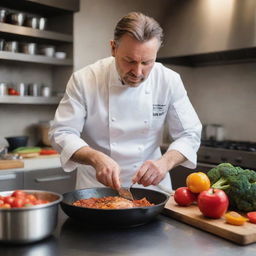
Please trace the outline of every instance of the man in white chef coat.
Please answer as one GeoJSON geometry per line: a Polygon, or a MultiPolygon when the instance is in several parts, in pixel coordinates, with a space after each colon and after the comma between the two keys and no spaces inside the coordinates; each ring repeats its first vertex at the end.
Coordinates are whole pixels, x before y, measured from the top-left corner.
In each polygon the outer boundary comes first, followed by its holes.
{"type": "Polygon", "coordinates": [[[57,109],[54,121],[49,134],[53,147],[60,152],[62,167],[68,172],[78,168],[76,188],[108,186],[117,189],[121,186],[129,186],[133,183],[140,186],[156,189],[158,184],[171,190],[171,182],[168,171],[180,164],[189,168],[196,168],[196,153],[200,144],[201,124],[195,111],[190,102],[180,77],[177,73],[159,63],[155,62],[163,37],[162,29],[154,19],[141,13],[133,12],[125,16],[117,23],[111,45],[112,56],[101,60],[78,71],[74,72],[67,85],[66,92],[57,109]],[[169,133],[173,140],[166,153],[162,156],[160,150],[161,140],[165,121],[167,124],[169,133]]]}

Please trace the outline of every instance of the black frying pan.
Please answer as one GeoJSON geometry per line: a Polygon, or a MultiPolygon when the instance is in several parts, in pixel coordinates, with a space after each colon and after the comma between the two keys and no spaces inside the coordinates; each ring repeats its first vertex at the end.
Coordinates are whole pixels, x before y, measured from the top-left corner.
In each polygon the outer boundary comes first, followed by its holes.
{"type": "Polygon", "coordinates": [[[129,227],[141,225],[146,223],[150,221],[163,210],[165,204],[168,198],[166,194],[156,191],[147,189],[137,188],[131,188],[131,191],[135,199],[140,199],[146,197],[148,201],[155,204],[154,206],[123,209],[98,209],[88,208],[73,206],[72,203],[80,199],[84,199],[94,197],[98,198],[108,196],[118,196],[117,191],[110,188],[100,187],[102,188],[92,188],[77,190],[63,194],[63,201],[61,202],[61,206],[64,212],[71,218],[80,223],[88,224],[89,226],[122,227],[129,227]]]}

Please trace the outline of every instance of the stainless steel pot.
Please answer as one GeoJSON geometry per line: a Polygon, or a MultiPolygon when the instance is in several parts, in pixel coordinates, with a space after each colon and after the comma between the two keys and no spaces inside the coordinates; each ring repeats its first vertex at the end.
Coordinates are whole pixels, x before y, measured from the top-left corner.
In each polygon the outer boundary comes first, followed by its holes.
{"type": "MultiPolygon", "coordinates": [[[[58,205],[61,201],[63,197],[59,194],[53,192],[36,190],[24,190],[28,193],[34,194],[39,198],[43,200],[49,200],[50,203],[28,207],[20,208],[16,208],[6,209],[0,208],[0,241],[10,243],[28,243],[38,241],[47,237],[53,232],[56,227],[57,223],[58,209],[58,205]]],[[[0,195],[5,196],[9,195],[14,191],[8,191],[4,192],[0,192],[0,195]]]]}

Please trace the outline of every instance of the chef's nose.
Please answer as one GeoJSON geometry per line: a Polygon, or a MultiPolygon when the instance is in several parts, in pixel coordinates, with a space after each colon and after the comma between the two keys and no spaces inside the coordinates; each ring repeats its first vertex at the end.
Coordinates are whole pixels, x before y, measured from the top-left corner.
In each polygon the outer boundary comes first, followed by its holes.
{"type": "Polygon", "coordinates": [[[142,75],[143,72],[142,65],[139,63],[133,66],[133,68],[132,73],[137,77],[143,76],[142,75]]]}

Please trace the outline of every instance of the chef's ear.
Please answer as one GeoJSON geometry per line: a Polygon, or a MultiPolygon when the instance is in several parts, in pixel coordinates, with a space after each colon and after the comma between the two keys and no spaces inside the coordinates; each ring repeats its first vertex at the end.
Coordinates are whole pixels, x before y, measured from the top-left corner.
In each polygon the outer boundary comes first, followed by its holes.
{"type": "Polygon", "coordinates": [[[110,42],[111,46],[111,52],[113,57],[115,57],[115,53],[117,46],[116,45],[116,41],[115,40],[111,40],[110,42]]]}

